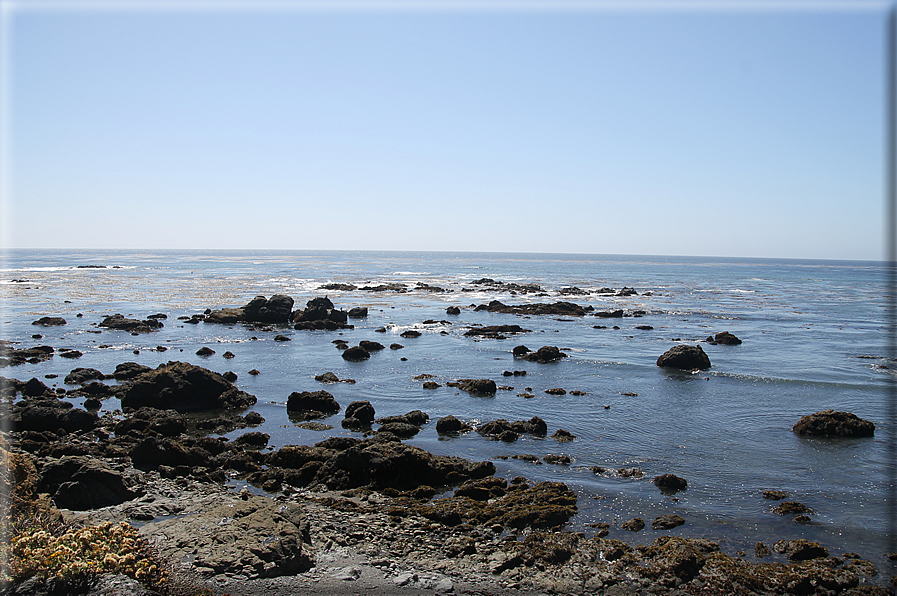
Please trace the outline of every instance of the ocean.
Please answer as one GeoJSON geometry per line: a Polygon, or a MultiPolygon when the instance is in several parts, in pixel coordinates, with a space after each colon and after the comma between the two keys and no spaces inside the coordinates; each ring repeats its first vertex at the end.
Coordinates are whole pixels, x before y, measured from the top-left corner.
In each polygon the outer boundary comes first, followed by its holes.
{"type": "MultiPolygon", "coordinates": [[[[292,391],[328,390],[344,408],[355,400],[370,400],[379,418],[423,409],[431,420],[409,443],[439,454],[494,461],[500,476],[564,482],[579,494],[579,511],[568,527],[593,534],[592,523],[611,523],[611,537],[645,545],[661,534],[649,528],[655,516],[676,513],[687,523],[667,533],[717,540],[727,553],[742,551],[752,560],[755,542],[803,538],[820,542],[835,554],[854,551],[894,575],[884,554],[895,549],[891,513],[895,464],[889,442],[895,435],[888,401],[897,363],[889,359],[886,328],[889,309],[885,262],[652,256],[457,252],[16,250],[7,253],[0,278],[3,293],[2,336],[20,348],[43,345],[80,350],[84,356],[4,368],[0,375],[25,380],[36,377],[57,388],[72,368],[89,366],[110,374],[118,363],[131,361],[154,367],[175,359],[239,375],[235,385],[259,398],[254,407],[267,421],[256,429],[271,435],[269,445],[312,444],[333,435],[362,436],[341,428],[342,413],[320,421],[335,428],[318,432],[297,427],[287,416],[286,401],[292,391]],[[367,319],[350,319],[354,330],[300,331],[288,326],[189,324],[179,319],[211,309],[241,306],[258,295],[288,294],[300,309],[313,297],[328,296],[339,309],[368,306],[367,319]],[[474,432],[452,438],[437,436],[435,420],[449,414],[475,425],[500,418],[515,421],[538,416],[547,422],[549,438],[523,436],[511,444],[487,439],[474,432]],[[877,425],[873,439],[800,438],[790,429],[804,415],[827,409],[849,411],[877,425]],[[640,316],[614,318],[500,314],[472,309],[496,299],[510,305],[567,301],[601,311],[645,312],[640,316]],[[702,345],[713,366],[695,375],[656,367],[657,357],[679,343],[702,345]],[[96,327],[105,316],[117,313],[140,319],[159,312],[168,315],[160,331],[138,335],[96,327]],[[761,497],[764,490],[780,490],[812,509],[809,525],[770,512],[775,503],[761,497]],[[333,342],[339,338],[355,346],[361,339],[405,346],[380,351],[364,362],[345,362],[333,342]],[[559,347],[569,356],[551,365],[515,360],[511,352],[516,345],[559,347]],[[445,384],[463,378],[488,378],[503,386],[493,397],[475,397],[445,384]],[[530,331],[501,340],[464,336],[474,325],[519,325],[530,331]],[[671,496],[660,493],[651,480],[664,472],[687,478],[688,488],[671,496]],[[742,345],[712,345],[702,340],[723,330],[737,335],[742,345]],[[567,455],[567,466],[511,458],[516,455],[567,455]],[[638,515],[650,525],[638,534],[621,530],[619,524],[638,515]],[[313,378],[328,370],[357,382],[324,385],[313,378]],[[66,326],[43,328],[30,324],[41,316],[62,316],[66,326]],[[561,443],[549,436],[561,428],[577,437],[561,443]],[[425,390],[418,376],[427,374],[442,387],[425,390]],[[321,285],[354,284],[355,290],[321,290],[321,285]],[[399,283],[405,291],[360,288],[399,283]],[[621,476],[616,470],[636,467],[643,476],[621,476]],[[195,355],[205,345],[217,352],[208,358],[195,355]],[[420,338],[400,337],[408,329],[419,330],[420,338]],[[566,389],[564,396],[545,393],[553,387],[566,389]],[[461,315],[446,315],[449,306],[460,307],[461,315]],[[533,284],[540,290],[523,292],[519,287],[533,284]],[[527,376],[503,376],[524,369],[527,376]],[[638,293],[618,295],[625,286],[638,293]],[[281,333],[293,341],[273,341],[281,333]],[[473,283],[488,277],[498,283],[473,283]]],[[[113,412],[121,406],[113,397],[102,408],[113,412]]]]}

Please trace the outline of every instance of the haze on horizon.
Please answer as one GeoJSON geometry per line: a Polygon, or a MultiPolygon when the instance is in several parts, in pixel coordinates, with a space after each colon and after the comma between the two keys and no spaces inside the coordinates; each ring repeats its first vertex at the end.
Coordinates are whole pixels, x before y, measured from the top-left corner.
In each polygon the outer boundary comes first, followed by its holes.
{"type": "Polygon", "coordinates": [[[879,260],[885,256],[885,2],[691,3],[486,3],[301,3],[161,2],[62,3],[2,1],[2,244],[5,248],[278,249],[408,250],[720,256],[879,260]]]}

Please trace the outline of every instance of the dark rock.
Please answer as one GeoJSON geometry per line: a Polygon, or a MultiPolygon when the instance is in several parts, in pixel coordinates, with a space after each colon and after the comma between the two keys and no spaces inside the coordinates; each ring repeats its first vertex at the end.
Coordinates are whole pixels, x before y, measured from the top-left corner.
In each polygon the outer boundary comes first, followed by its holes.
{"type": "Polygon", "coordinates": [[[528,421],[517,421],[512,423],[504,419],[500,419],[488,422],[480,426],[476,429],[478,433],[484,436],[499,437],[503,432],[510,431],[519,434],[529,434],[534,436],[543,437],[547,436],[547,424],[540,418],[535,416],[528,421]]]}
{"type": "Polygon", "coordinates": [[[260,432],[248,432],[236,438],[233,442],[234,445],[241,446],[253,449],[262,449],[267,445],[270,438],[270,435],[260,432]]]}
{"type": "Polygon", "coordinates": [[[577,511],[575,494],[563,483],[551,482],[541,482],[532,487],[522,484],[515,490],[508,490],[504,496],[484,501],[476,500],[467,496],[455,496],[445,499],[439,499],[428,504],[415,507],[414,512],[433,521],[447,525],[456,526],[465,523],[472,525],[496,525],[514,529],[531,528],[556,528],[566,523],[577,511]]]}
{"type": "Polygon", "coordinates": [[[562,388],[555,388],[551,389],[545,390],[545,393],[551,395],[564,395],[568,392],[562,388]]]}
{"type": "Polygon", "coordinates": [[[187,431],[187,425],[182,416],[174,410],[162,410],[150,407],[142,407],[135,411],[127,418],[115,424],[113,429],[117,437],[129,434],[139,438],[152,434],[168,437],[175,437],[187,431]]]}
{"type": "Polygon", "coordinates": [[[622,318],[624,315],[624,311],[620,309],[612,311],[600,311],[595,313],[595,316],[602,318],[622,318]]]}
{"type": "Polygon", "coordinates": [[[712,345],[722,344],[723,345],[739,345],[743,342],[738,337],[726,331],[726,332],[717,333],[715,336],[710,336],[705,340],[712,345]]]}
{"type": "Polygon", "coordinates": [[[656,363],[658,367],[667,367],[685,370],[706,369],[710,368],[711,364],[709,358],[700,346],[684,345],[679,345],[672,348],[659,357],[656,363]]]}
{"type": "Polygon", "coordinates": [[[765,490],[762,495],[764,499],[773,500],[781,500],[787,498],[788,494],[786,492],[777,490],[765,490]]]}
{"type": "Polygon", "coordinates": [[[420,427],[406,422],[395,421],[393,422],[389,422],[381,425],[377,432],[380,433],[389,433],[403,439],[412,437],[421,431],[420,427]]]}
{"type": "Polygon", "coordinates": [[[76,359],[82,357],[83,353],[77,350],[72,350],[68,349],[64,350],[61,349],[59,352],[59,356],[63,358],[76,359]]]}
{"type": "Polygon", "coordinates": [[[544,346],[535,352],[527,352],[517,356],[517,348],[515,348],[515,356],[524,360],[541,363],[547,363],[559,361],[559,360],[568,356],[562,352],[556,346],[544,346]]]}
{"type": "Polygon", "coordinates": [[[551,315],[574,316],[584,316],[593,310],[592,306],[584,307],[568,302],[558,302],[551,304],[538,303],[540,304],[506,305],[497,300],[493,300],[488,304],[482,304],[477,306],[474,310],[478,312],[482,311],[500,313],[505,313],[523,315],[551,315]]]}
{"type": "Polygon", "coordinates": [[[638,532],[645,528],[645,523],[643,519],[639,517],[635,517],[621,524],[621,529],[634,532],[638,532]]]}
{"type": "Polygon", "coordinates": [[[779,505],[772,509],[772,512],[782,516],[787,515],[795,514],[812,513],[812,510],[807,506],[801,503],[792,501],[782,501],[779,505]]]}
{"type": "Polygon", "coordinates": [[[287,411],[301,412],[304,411],[312,411],[319,412],[330,415],[334,414],[340,410],[340,406],[333,396],[329,392],[321,390],[313,392],[292,392],[288,398],[287,405],[287,411]]]}
{"type": "Polygon", "coordinates": [[[32,325],[45,326],[45,327],[54,326],[62,326],[67,324],[66,319],[59,317],[53,317],[45,316],[33,322],[32,321],[32,325]]]}
{"type": "Polygon", "coordinates": [[[187,570],[206,573],[261,577],[293,576],[310,568],[313,564],[310,529],[301,506],[294,503],[283,503],[264,497],[250,496],[200,514],[148,524],[141,532],[156,543],[164,560],[191,561],[193,568],[187,570]]]}
{"type": "Polygon", "coordinates": [[[558,429],[552,436],[556,441],[563,442],[568,442],[573,440],[577,437],[570,432],[563,429],[558,429]]]}
{"type": "Polygon", "coordinates": [[[108,376],[96,369],[90,368],[74,368],[64,379],[64,383],[73,385],[86,383],[93,380],[101,380],[109,378],[108,376]]]}
{"type": "Polygon", "coordinates": [[[37,378],[33,378],[23,384],[21,391],[25,397],[33,397],[40,396],[54,392],[37,378]]]}
{"type": "Polygon", "coordinates": [[[132,362],[125,362],[117,365],[113,375],[114,378],[119,381],[132,379],[143,373],[151,371],[151,367],[132,362]]]}
{"type": "Polygon", "coordinates": [[[512,334],[530,332],[530,330],[524,329],[518,325],[496,325],[490,326],[473,327],[463,334],[466,336],[479,336],[496,339],[506,339],[505,333],[512,334]]]}
{"type": "Polygon", "coordinates": [[[363,349],[369,352],[378,351],[385,349],[385,346],[384,346],[378,342],[366,340],[361,340],[358,345],[363,349]]]}
{"type": "Polygon", "coordinates": [[[223,378],[228,381],[232,383],[233,383],[238,379],[238,375],[232,371],[226,371],[226,372],[222,374],[223,378]]]}
{"type": "Polygon", "coordinates": [[[204,357],[207,357],[215,354],[215,351],[207,347],[201,347],[196,353],[196,355],[204,357]]]}
{"type": "Polygon", "coordinates": [[[459,434],[473,430],[473,427],[456,418],[455,416],[450,415],[437,420],[436,429],[438,434],[459,434]]]}
{"type": "Polygon", "coordinates": [[[431,381],[430,381],[423,383],[423,388],[426,389],[435,389],[441,387],[439,383],[431,381]]]}
{"type": "Polygon", "coordinates": [[[672,515],[665,515],[657,517],[652,523],[652,529],[657,530],[668,530],[684,524],[685,520],[679,516],[674,514],[672,515]]]}
{"type": "Polygon", "coordinates": [[[147,333],[158,329],[163,326],[158,320],[150,319],[143,321],[127,318],[120,314],[115,314],[105,318],[98,326],[113,329],[127,331],[133,333],[147,333]]]}
{"type": "Polygon", "coordinates": [[[488,379],[460,379],[456,384],[449,383],[450,386],[454,386],[466,392],[477,395],[493,395],[496,393],[497,389],[496,383],[492,380],[488,379]]]}
{"type": "Polygon", "coordinates": [[[274,341],[279,342],[283,342],[292,341],[291,338],[281,334],[274,337],[274,341]]]}
{"type": "Polygon", "coordinates": [[[389,346],[391,350],[397,350],[404,349],[404,346],[401,344],[397,343],[393,343],[389,346]]]}
{"type": "Polygon", "coordinates": [[[654,478],[654,484],[663,491],[676,492],[687,488],[687,480],[672,474],[663,474],[654,478]]]}
{"type": "Polygon", "coordinates": [[[566,455],[558,455],[550,454],[543,457],[543,461],[547,464],[558,465],[569,465],[572,461],[570,457],[566,455]]]}
{"type": "Polygon", "coordinates": [[[494,475],[495,467],[491,462],[472,462],[456,457],[434,455],[419,448],[395,441],[359,440],[348,440],[344,437],[336,437],[309,447],[288,446],[281,449],[282,455],[270,454],[267,460],[268,465],[309,470],[306,474],[297,480],[297,485],[311,485],[326,484],[331,490],[345,490],[366,486],[378,490],[391,487],[400,490],[410,490],[422,485],[437,487],[459,484],[468,479],[494,475]]]}
{"type": "Polygon", "coordinates": [[[401,337],[406,338],[416,338],[421,336],[421,332],[414,330],[408,330],[400,334],[401,337]]]}
{"type": "Polygon", "coordinates": [[[347,407],[345,413],[345,418],[354,418],[365,424],[369,427],[375,418],[375,410],[369,401],[353,401],[347,407]]]}
{"type": "Polygon", "coordinates": [[[409,424],[420,427],[429,421],[429,415],[420,410],[413,410],[403,415],[395,416],[391,416],[380,418],[376,422],[380,424],[386,424],[394,422],[399,422],[409,424]]]}
{"type": "Polygon", "coordinates": [[[804,561],[812,559],[827,557],[829,554],[827,549],[821,546],[818,542],[814,542],[804,539],[799,539],[795,540],[781,540],[775,543],[772,550],[780,554],[786,554],[790,561],[804,561]]]}
{"type": "Polygon", "coordinates": [[[13,428],[18,431],[56,431],[61,429],[67,432],[88,431],[93,429],[97,423],[97,416],[82,409],[72,408],[70,403],[54,407],[27,405],[15,411],[12,417],[13,428]]]}
{"type": "Polygon", "coordinates": [[[293,306],[294,300],[289,296],[277,294],[266,300],[264,296],[257,296],[242,308],[243,314],[243,320],[250,322],[273,323],[285,323],[289,321],[293,306]]]}
{"type": "Polygon", "coordinates": [[[875,427],[872,422],[862,419],[849,412],[836,411],[829,409],[802,417],[799,422],[795,424],[792,430],[799,435],[806,436],[852,437],[873,437],[875,427]]]}
{"type": "Polygon", "coordinates": [[[56,461],[52,461],[42,467],[38,488],[39,492],[49,492],[58,507],[75,510],[85,510],[119,504],[140,496],[142,492],[133,490],[121,473],[113,469],[103,461],[85,456],[65,456],[56,461]]]}
{"type": "Polygon", "coordinates": [[[157,466],[162,465],[175,467],[183,465],[192,466],[209,465],[211,454],[203,449],[186,447],[182,442],[168,437],[147,436],[131,448],[128,454],[134,464],[139,465],[157,466]]]}
{"type": "Polygon", "coordinates": [[[367,360],[370,358],[370,353],[366,350],[359,346],[356,346],[345,349],[342,353],[342,358],[348,361],[357,362],[367,360]]]}
{"type": "Polygon", "coordinates": [[[320,290],[343,291],[353,291],[357,289],[357,286],[351,284],[333,283],[329,283],[331,284],[326,284],[319,287],[320,290]]]}
{"type": "Polygon", "coordinates": [[[460,308],[459,308],[455,306],[451,306],[446,309],[446,314],[451,315],[460,315],[460,308]]]}
{"type": "Polygon", "coordinates": [[[348,315],[349,318],[366,318],[368,315],[368,307],[354,307],[349,310],[348,315]]]}
{"type": "Polygon", "coordinates": [[[201,367],[182,362],[170,362],[137,377],[121,398],[123,409],[149,406],[161,409],[174,409],[180,412],[197,411],[215,409],[244,409],[257,402],[256,397],[238,389],[221,375],[201,367]]]}
{"type": "Polygon", "coordinates": [[[315,378],[316,381],[327,383],[337,383],[341,380],[332,372],[328,371],[320,375],[316,375],[315,378]]]}

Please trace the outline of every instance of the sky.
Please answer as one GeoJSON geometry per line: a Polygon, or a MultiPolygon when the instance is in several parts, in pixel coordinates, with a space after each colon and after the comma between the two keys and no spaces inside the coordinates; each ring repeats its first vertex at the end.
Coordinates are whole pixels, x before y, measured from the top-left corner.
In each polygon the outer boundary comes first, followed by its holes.
{"type": "Polygon", "coordinates": [[[886,258],[886,2],[532,2],[232,2],[228,0],[67,2],[1,0],[2,38],[0,205],[2,245],[11,248],[451,250],[880,260],[886,258]]]}

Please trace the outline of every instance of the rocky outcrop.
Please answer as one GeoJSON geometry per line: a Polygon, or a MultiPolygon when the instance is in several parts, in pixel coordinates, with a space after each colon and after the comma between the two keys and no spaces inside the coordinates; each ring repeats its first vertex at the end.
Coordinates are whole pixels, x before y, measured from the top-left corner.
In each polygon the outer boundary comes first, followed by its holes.
{"type": "Polygon", "coordinates": [[[672,474],[667,473],[655,477],[653,482],[661,491],[671,493],[687,489],[687,480],[672,474]]]}
{"type": "Polygon", "coordinates": [[[236,574],[252,577],[272,577],[295,574],[310,568],[312,564],[309,527],[301,507],[294,503],[282,503],[262,497],[245,495],[246,499],[237,499],[212,510],[183,518],[162,521],[143,528],[141,532],[163,556],[172,560],[182,560],[189,555],[193,570],[205,575],[236,574]]]}
{"type": "Polygon", "coordinates": [[[285,323],[289,322],[292,312],[294,301],[290,296],[277,294],[268,299],[263,296],[257,296],[244,306],[236,308],[224,308],[216,310],[209,310],[202,319],[207,323],[220,324],[233,324],[238,322],[277,323],[285,323]]]}
{"type": "Polygon", "coordinates": [[[348,312],[348,317],[357,319],[364,318],[368,317],[368,307],[353,307],[348,312]]]}
{"type": "Polygon", "coordinates": [[[550,304],[540,303],[534,304],[512,305],[507,305],[497,300],[494,300],[489,303],[476,306],[474,310],[476,312],[484,311],[488,312],[513,314],[522,315],[551,315],[574,316],[584,316],[595,309],[591,306],[583,307],[573,303],[567,302],[558,302],[550,304]]]}
{"type": "Polygon", "coordinates": [[[370,352],[359,346],[353,346],[344,350],[341,355],[343,359],[352,362],[358,362],[370,359],[370,352]]]}
{"type": "Polygon", "coordinates": [[[30,348],[15,349],[8,345],[0,345],[0,366],[12,365],[13,366],[20,365],[25,363],[34,364],[48,360],[54,355],[55,349],[50,346],[38,346],[30,348]]]}
{"type": "Polygon", "coordinates": [[[161,365],[157,368],[136,377],[121,399],[123,409],[134,409],[146,406],[162,409],[170,409],[185,412],[219,409],[244,409],[256,403],[256,397],[238,389],[221,375],[207,369],[187,363],[174,361],[161,365]]]}
{"type": "Polygon", "coordinates": [[[140,320],[127,318],[121,314],[115,314],[105,318],[98,326],[111,329],[127,331],[133,333],[148,333],[157,330],[164,325],[156,319],[148,319],[141,321],[140,320]]]}
{"type": "Polygon", "coordinates": [[[436,426],[437,433],[441,435],[456,435],[473,430],[473,427],[463,422],[454,416],[450,415],[438,419],[436,426]]]}
{"type": "Polygon", "coordinates": [[[96,415],[79,408],[73,408],[70,403],[54,399],[44,400],[28,401],[17,403],[12,416],[13,428],[17,431],[49,431],[56,432],[61,429],[67,433],[92,430],[98,424],[96,415]]]}
{"type": "Polygon", "coordinates": [[[333,395],[326,391],[320,390],[312,392],[294,392],[289,395],[287,402],[287,409],[288,413],[297,414],[301,414],[303,419],[320,418],[328,416],[337,413],[341,408],[333,395]]]}
{"type": "Polygon", "coordinates": [[[103,380],[111,378],[110,376],[104,374],[99,370],[91,368],[74,368],[64,379],[64,383],[69,385],[84,384],[94,380],[103,380]]]}
{"type": "Polygon", "coordinates": [[[719,344],[726,345],[739,345],[743,342],[739,338],[727,331],[708,336],[705,341],[711,345],[715,345],[719,344]]]}
{"type": "Polygon", "coordinates": [[[425,505],[409,507],[410,511],[436,522],[450,526],[457,526],[463,523],[474,525],[492,524],[512,529],[533,528],[554,528],[563,525],[577,512],[577,497],[565,484],[556,482],[541,482],[532,486],[521,480],[508,484],[502,479],[488,478],[486,482],[464,483],[451,498],[439,499],[425,505]]]}
{"type": "Polygon", "coordinates": [[[242,307],[243,315],[243,320],[250,322],[273,323],[285,323],[289,321],[291,316],[294,303],[293,298],[287,295],[277,294],[268,299],[263,296],[258,296],[242,307]]]}
{"type": "Polygon", "coordinates": [[[872,422],[862,419],[851,413],[829,409],[804,416],[794,425],[792,430],[799,435],[806,436],[851,437],[870,437],[874,435],[875,426],[872,422]]]}
{"type": "Polygon", "coordinates": [[[488,422],[480,426],[476,429],[479,434],[489,437],[508,442],[516,440],[520,434],[528,434],[539,437],[545,437],[547,434],[547,424],[540,418],[535,416],[528,421],[523,421],[509,422],[505,419],[500,419],[488,422]]]}
{"type": "Polygon", "coordinates": [[[410,490],[422,485],[437,487],[456,485],[468,479],[494,475],[496,467],[490,462],[471,462],[458,457],[434,455],[419,448],[396,441],[385,441],[374,438],[364,440],[336,437],[319,443],[312,447],[298,446],[286,446],[268,455],[266,459],[267,469],[248,476],[251,482],[261,485],[272,479],[298,486],[310,486],[325,485],[334,491],[362,487],[377,489],[393,488],[400,490],[410,490]]]}
{"type": "Polygon", "coordinates": [[[361,430],[370,429],[371,425],[375,418],[375,410],[369,401],[354,401],[347,406],[345,413],[345,417],[341,424],[345,428],[352,430],[361,430]]]}
{"type": "Polygon", "coordinates": [[[151,367],[132,362],[125,362],[117,365],[113,375],[115,379],[120,381],[133,379],[143,373],[151,371],[151,367]]]}
{"type": "Polygon", "coordinates": [[[709,358],[700,346],[684,345],[677,345],[666,352],[657,359],[656,366],[674,368],[685,370],[707,369],[711,367],[709,358]]]}
{"type": "Polygon", "coordinates": [[[61,317],[56,317],[46,316],[32,322],[32,325],[45,326],[45,327],[56,326],[63,326],[67,324],[66,320],[61,317]]]}
{"type": "Polygon", "coordinates": [[[319,297],[308,301],[304,310],[298,310],[293,313],[292,320],[295,329],[306,330],[321,330],[354,329],[353,325],[346,324],[348,313],[344,311],[336,309],[331,301],[325,297],[319,297]]]}
{"type": "Polygon", "coordinates": [[[490,379],[461,379],[456,382],[448,382],[447,385],[475,395],[494,395],[497,390],[496,383],[490,379]]]}
{"type": "Polygon", "coordinates": [[[515,334],[529,332],[531,330],[524,329],[518,325],[497,325],[493,326],[489,326],[473,327],[463,334],[466,336],[476,336],[497,339],[506,339],[506,334],[515,334]]]}
{"type": "Polygon", "coordinates": [[[86,510],[118,504],[140,496],[143,492],[133,489],[133,483],[128,481],[122,474],[101,460],[85,456],[66,456],[42,466],[38,490],[49,493],[58,507],[76,510],[86,510]]]}
{"type": "Polygon", "coordinates": [[[529,361],[540,363],[547,363],[556,362],[568,356],[557,347],[553,346],[544,346],[533,352],[525,346],[518,346],[513,349],[513,357],[529,361]]]}

